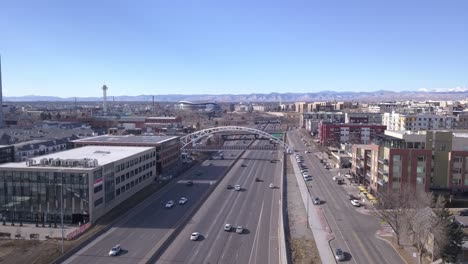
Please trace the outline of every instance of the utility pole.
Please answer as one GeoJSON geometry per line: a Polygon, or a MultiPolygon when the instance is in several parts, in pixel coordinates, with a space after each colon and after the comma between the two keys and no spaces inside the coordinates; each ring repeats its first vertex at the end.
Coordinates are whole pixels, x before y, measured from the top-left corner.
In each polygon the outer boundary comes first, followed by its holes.
{"type": "Polygon", "coordinates": [[[63,171],[60,171],[61,179],[61,233],[62,237],[61,242],[61,250],[62,256],[64,253],[64,233],[63,216],[63,189],[64,191],[63,184],[63,171]]]}

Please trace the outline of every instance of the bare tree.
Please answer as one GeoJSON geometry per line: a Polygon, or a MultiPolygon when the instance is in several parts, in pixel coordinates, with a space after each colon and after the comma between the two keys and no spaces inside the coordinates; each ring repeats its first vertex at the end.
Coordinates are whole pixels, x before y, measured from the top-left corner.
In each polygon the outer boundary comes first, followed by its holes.
{"type": "Polygon", "coordinates": [[[400,191],[382,192],[378,193],[378,200],[375,211],[377,215],[380,219],[384,221],[391,227],[395,234],[398,245],[401,245],[400,238],[405,225],[406,219],[409,214],[411,210],[409,203],[412,197],[412,193],[407,189],[403,189],[400,191]]]}
{"type": "Polygon", "coordinates": [[[406,215],[406,229],[405,231],[418,251],[418,262],[421,264],[423,254],[430,242],[435,231],[440,227],[435,214],[431,208],[432,198],[432,194],[421,191],[416,191],[410,195],[411,199],[407,202],[411,209],[412,213],[406,215]]]}

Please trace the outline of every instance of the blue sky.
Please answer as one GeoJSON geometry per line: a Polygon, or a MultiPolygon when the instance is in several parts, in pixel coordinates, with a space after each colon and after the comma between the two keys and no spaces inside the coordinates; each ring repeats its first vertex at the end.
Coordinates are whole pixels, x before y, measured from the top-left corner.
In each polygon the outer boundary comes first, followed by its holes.
{"type": "Polygon", "coordinates": [[[2,59],[4,96],[39,95],[67,97],[101,96],[100,88],[105,82],[109,87],[108,95],[173,94],[199,94],[293,92],[315,92],[324,90],[345,91],[408,90],[463,87],[468,86],[468,23],[466,19],[467,0],[410,0],[377,1],[373,0],[282,0],[225,0],[151,0],[145,1],[91,0],[69,1],[2,0],[0,4],[0,52],[2,59]]]}

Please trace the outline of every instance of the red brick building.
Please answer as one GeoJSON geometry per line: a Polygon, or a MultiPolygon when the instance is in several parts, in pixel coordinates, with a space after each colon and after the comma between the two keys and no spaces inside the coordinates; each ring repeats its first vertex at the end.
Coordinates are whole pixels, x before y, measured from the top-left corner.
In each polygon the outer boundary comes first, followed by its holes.
{"type": "Polygon", "coordinates": [[[378,124],[347,124],[341,123],[339,124],[327,122],[319,122],[318,135],[320,144],[327,146],[336,146],[341,143],[362,144],[369,144],[376,136],[384,133],[386,126],[378,124]]]}

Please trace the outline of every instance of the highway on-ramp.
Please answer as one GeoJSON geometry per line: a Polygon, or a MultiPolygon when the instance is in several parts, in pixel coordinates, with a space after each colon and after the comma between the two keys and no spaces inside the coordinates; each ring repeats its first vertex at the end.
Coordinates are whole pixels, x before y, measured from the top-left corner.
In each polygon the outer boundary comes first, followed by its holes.
{"type": "MultiPolygon", "coordinates": [[[[278,248],[278,224],[280,191],[278,187],[271,189],[269,183],[280,186],[281,162],[270,162],[283,156],[276,151],[246,151],[242,157],[225,177],[220,184],[162,255],[157,259],[157,263],[249,263],[253,264],[262,263],[272,264],[279,263],[278,248]],[[233,230],[229,232],[223,230],[223,226],[227,223],[235,226],[241,226],[245,228],[243,234],[238,234],[233,230]],[[202,235],[199,241],[192,241],[188,238],[192,232],[198,232],[202,235]],[[233,186],[237,184],[242,185],[242,192],[226,188],[228,184],[233,186]],[[259,183],[254,178],[260,178],[259,183]]],[[[254,143],[263,144],[270,144],[265,140],[254,143]]]]}

